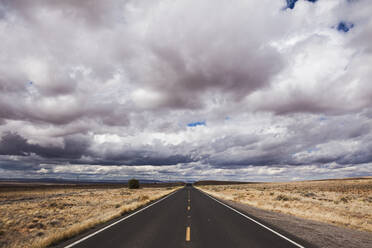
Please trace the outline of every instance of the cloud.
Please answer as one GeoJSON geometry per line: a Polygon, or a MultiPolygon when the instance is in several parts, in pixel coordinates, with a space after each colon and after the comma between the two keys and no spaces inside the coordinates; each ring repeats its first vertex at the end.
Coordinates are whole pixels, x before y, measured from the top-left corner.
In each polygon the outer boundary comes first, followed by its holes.
{"type": "Polygon", "coordinates": [[[0,155],[9,155],[28,156],[34,154],[46,158],[53,158],[76,159],[80,158],[86,151],[89,145],[87,141],[82,137],[64,137],[62,147],[52,146],[46,147],[31,143],[25,138],[16,133],[5,133],[0,142],[0,155]]]}
{"type": "Polygon", "coordinates": [[[162,0],[156,1],[92,0],[84,1],[2,0],[0,7],[0,176],[49,176],[74,177],[74,173],[82,173],[87,177],[125,177],[135,174],[150,178],[152,171],[160,178],[203,178],[212,177],[257,180],[305,178],[353,175],[370,175],[367,165],[371,163],[372,93],[371,79],[372,48],[371,44],[372,30],[371,6],[368,0],[350,1],[338,0],[260,1],[260,5],[252,1],[180,1],[162,0]]]}

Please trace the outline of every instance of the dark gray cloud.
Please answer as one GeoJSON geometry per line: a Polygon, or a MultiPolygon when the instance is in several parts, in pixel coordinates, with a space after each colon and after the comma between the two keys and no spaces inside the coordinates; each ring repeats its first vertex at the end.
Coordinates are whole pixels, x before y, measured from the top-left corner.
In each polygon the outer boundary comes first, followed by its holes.
{"type": "Polygon", "coordinates": [[[3,157],[2,156],[2,160],[0,162],[0,168],[4,170],[13,171],[22,171],[27,172],[22,175],[24,176],[30,172],[32,172],[39,169],[40,168],[39,164],[28,161],[21,163],[19,161],[15,161],[9,160],[3,157]]]}
{"type": "MultiPolygon", "coordinates": [[[[219,167],[228,167],[233,166],[237,167],[252,166],[279,165],[302,165],[325,164],[335,162],[343,165],[371,163],[371,157],[369,151],[372,140],[370,119],[362,117],[354,117],[353,115],[343,116],[335,116],[326,118],[313,116],[310,120],[307,115],[303,115],[292,116],[293,120],[285,126],[285,132],[281,134],[261,134],[252,142],[248,137],[228,137],[229,142],[225,150],[217,150],[208,158],[208,162],[212,165],[219,167]]],[[[221,140],[216,139],[216,143],[226,143],[225,138],[221,140]]]]}
{"type": "Polygon", "coordinates": [[[28,156],[34,154],[46,158],[54,158],[75,159],[81,158],[81,157],[87,150],[89,146],[89,141],[85,139],[81,136],[73,137],[64,137],[62,147],[52,146],[43,146],[36,144],[32,144],[25,138],[16,133],[9,132],[4,134],[1,139],[0,144],[0,155],[9,155],[28,156]]]}
{"type": "Polygon", "coordinates": [[[186,155],[172,155],[164,156],[160,154],[153,154],[148,151],[138,151],[132,152],[125,154],[125,151],[123,151],[123,154],[110,156],[101,160],[93,161],[93,164],[106,165],[151,165],[157,166],[172,165],[176,165],[180,163],[187,163],[194,162],[190,156],[186,155]]]}

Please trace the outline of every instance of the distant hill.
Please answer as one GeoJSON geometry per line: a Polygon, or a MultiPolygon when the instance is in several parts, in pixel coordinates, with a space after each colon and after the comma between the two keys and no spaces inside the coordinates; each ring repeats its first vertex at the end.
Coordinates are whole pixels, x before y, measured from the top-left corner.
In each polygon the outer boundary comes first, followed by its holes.
{"type": "MultiPolygon", "coordinates": [[[[92,184],[109,183],[116,184],[114,183],[123,184],[127,184],[128,180],[124,180],[96,179],[71,179],[49,178],[36,178],[32,179],[24,178],[11,178],[13,179],[5,178],[0,178],[0,183],[8,182],[11,183],[45,183],[50,184],[48,183],[57,184],[92,184]]],[[[164,181],[156,180],[139,179],[140,183],[164,183],[164,181]]]]}
{"type": "MultiPolygon", "coordinates": [[[[9,191],[26,190],[30,190],[44,188],[117,188],[128,187],[128,181],[126,180],[75,180],[71,180],[52,178],[28,179],[20,178],[8,179],[0,178],[0,191],[9,191]]],[[[154,180],[139,179],[141,187],[166,187],[181,186],[186,184],[183,182],[166,182],[154,180]]]]}
{"type": "Polygon", "coordinates": [[[210,180],[201,180],[203,181],[198,181],[193,184],[197,186],[200,185],[224,185],[241,184],[255,184],[259,182],[246,182],[230,181],[226,181],[210,180]]]}

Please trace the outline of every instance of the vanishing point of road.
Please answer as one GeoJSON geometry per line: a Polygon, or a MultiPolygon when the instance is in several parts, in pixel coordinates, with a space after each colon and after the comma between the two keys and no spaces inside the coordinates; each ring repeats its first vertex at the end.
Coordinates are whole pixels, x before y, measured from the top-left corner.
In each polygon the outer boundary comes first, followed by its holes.
{"type": "Polygon", "coordinates": [[[268,226],[255,218],[242,213],[203,193],[191,186],[187,186],[142,209],[91,232],[83,236],[77,237],[57,246],[63,248],[101,248],[105,247],[116,248],[148,248],[152,247],[167,248],[206,248],[210,247],[217,248],[234,248],[243,247],[247,248],[272,247],[284,248],[315,247],[292,236],[284,235],[282,231],[268,226]]]}

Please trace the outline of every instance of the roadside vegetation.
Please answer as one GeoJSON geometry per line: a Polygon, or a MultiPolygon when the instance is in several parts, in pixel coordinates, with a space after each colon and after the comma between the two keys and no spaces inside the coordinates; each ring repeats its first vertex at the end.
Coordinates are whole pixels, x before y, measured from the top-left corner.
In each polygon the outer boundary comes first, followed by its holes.
{"type": "Polygon", "coordinates": [[[178,188],[174,187],[160,187],[142,188],[134,190],[126,188],[104,188],[100,187],[96,188],[92,187],[88,188],[45,188],[41,187],[30,190],[26,188],[23,190],[19,188],[15,191],[0,191],[0,247],[45,247],[49,245],[71,237],[85,230],[124,214],[172,192],[178,188]]]}
{"type": "Polygon", "coordinates": [[[362,178],[358,179],[349,179],[295,182],[281,183],[267,183],[236,185],[214,185],[198,186],[198,188],[220,199],[229,200],[249,205],[263,209],[292,215],[308,219],[345,227],[372,232],[372,178],[362,178]]]}
{"type": "Polygon", "coordinates": [[[133,178],[134,179],[130,179],[128,183],[128,188],[131,189],[136,189],[140,188],[140,185],[138,180],[133,178]]]}

